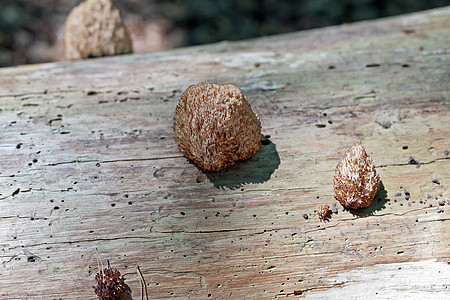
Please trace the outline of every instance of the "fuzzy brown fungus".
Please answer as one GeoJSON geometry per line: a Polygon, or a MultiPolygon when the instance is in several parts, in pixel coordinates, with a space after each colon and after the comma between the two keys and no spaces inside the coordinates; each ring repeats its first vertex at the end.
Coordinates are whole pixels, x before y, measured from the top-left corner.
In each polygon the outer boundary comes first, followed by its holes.
{"type": "Polygon", "coordinates": [[[129,286],[124,282],[124,278],[116,268],[111,268],[108,261],[108,267],[101,270],[96,274],[95,279],[98,285],[94,287],[95,292],[97,295],[99,300],[119,300],[124,298],[127,294],[131,293],[129,286]]]}
{"type": "Polygon", "coordinates": [[[334,196],[343,206],[349,209],[356,209],[368,207],[373,201],[380,187],[380,178],[376,171],[372,160],[367,154],[363,146],[356,142],[345,154],[345,155],[336,167],[334,179],[334,196]]]}
{"type": "Polygon", "coordinates": [[[128,33],[122,21],[119,9],[117,8],[112,0],[85,0],[78,6],[72,9],[65,22],[64,43],[64,52],[65,58],[70,60],[128,53],[132,52],[132,44],[128,33]]]}
{"type": "Polygon", "coordinates": [[[211,83],[200,83],[189,87],[182,95],[176,108],[176,114],[173,126],[175,140],[180,152],[204,171],[219,171],[231,166],[239,160],[245,160],[255,155],[260,148],[261,132],[261,125],[259,117],[255,114],[242,91],[237,87],[231,84],[222,85],[211,83]]]}
{"type": "Polygon", "coordinates": [[[330,209],[329,205],[323,204],[324,205],[319,205],[317,212],[317,216],[318,215],[320,220],[323,221],[327,220],[330,212],[329,207],[330,209]]]}

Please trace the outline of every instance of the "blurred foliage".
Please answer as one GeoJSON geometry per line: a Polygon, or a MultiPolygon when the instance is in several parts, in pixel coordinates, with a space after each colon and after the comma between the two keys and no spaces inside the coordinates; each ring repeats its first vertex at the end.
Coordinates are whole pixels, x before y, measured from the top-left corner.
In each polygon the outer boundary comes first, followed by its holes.
{"type": "Polygon", "coordinates": [[[10,38],[22,27],[24,23],[30,16],[30,10],[28,6],[23,6],[20,2],[11,0],[2,0],[0,3],[0,44],[4,43],[6,39],[10,38]]]}
{"type": "MultiPolygon", "coordinates": [[[[182,46],[203,44],[225,40],[239,40],[261,36],[307,29],[400,14],[442,6],[450,5],[450,0],[297,0],[135,0],[114,0],[124,15],[142,16],[144,20],[164,19],[169,25],[166,29],[166,38],[171,40],[171,36],[178,36],[176,45],[182,46]]],[[[59,37],[64,21],[70,10],[83,0],[0,0],[0,66],[47,61],[52,55],[50,51],[61,41],[59,37]]]]}
{"type": "Polygon", "coordinates": [[[330,0],[301,0],[295,1],[285,0],[173,0],[164,2],[169,2],[178,7],[178,13],[170,16],[176,26],[187,28],[187,32],[185,44],[201,44],[214,42],[222,40],[237,40],[273,34],[313,28],[400,14],[442,6],[449,5],[450,0],[344,0],[340,1],[330,0]]]}
{"type": "Polygon", "coordinates": [[[46,20],[46,12],[51,10],[45,6],[35,5],[40,1],[24,0],[0,0],[0,66],[6,65],[27,63],[29,62],[26,49],[36,40],[41,40],[43,36],[48,33],[48,24],[45,24],[46,20]]]}

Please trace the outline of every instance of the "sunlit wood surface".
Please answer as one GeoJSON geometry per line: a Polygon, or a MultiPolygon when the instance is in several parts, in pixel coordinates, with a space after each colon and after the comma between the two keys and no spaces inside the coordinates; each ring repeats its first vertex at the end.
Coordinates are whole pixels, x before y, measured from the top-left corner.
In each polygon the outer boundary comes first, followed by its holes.
{"type": "Polygon", "coordinates": [[[150,299],[254,299],[296,297],[331,299],[402,299],[414,297],[425,299],[449,299],[450,271],[450,99],[450,7],[410,15],[231,43],[227,42],[163,52],[5,68],[0,73],[0,299],[97,299],[92,288],[97,270],[96,248],[105,265],[107,260],[123,274],[132,291],[132,299],[140,299],[140,287],[136,269],[139,264],[146,281],[150,299]],[[235,84],[243,90],[262,122],[264,138],[262,148],[256,157],[218,174],[204,174],[179,154],[173,139],[172,125],[175,107],[182,92],[190,85],[203,81],[235,84]],[[373,205],[364,211],[347,212],[334,200],[332,183],[335,167],[347,149],[355,142],[362,143],[373,160],[384,184],[373,205]],[[320,222],[315,212],[319,204],[328,204],[337,210],[328,222],[320,222]]]}

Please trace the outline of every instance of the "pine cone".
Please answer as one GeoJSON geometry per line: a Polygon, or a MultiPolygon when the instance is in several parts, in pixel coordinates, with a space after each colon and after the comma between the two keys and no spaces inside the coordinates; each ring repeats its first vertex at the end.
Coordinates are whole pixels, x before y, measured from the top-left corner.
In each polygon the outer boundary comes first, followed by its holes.
{"type": "Polygon", "coordinates": [[[119,300],[124,298],[127,294],[131,292],[130,288],[124,281],[124,279],[116,268],[112,268],[108,267],[101,272],[97,273],[95,279],[98,285],[94,288],[99,300],[119,300]]]}
{"type": "Polygon", "coordinates": [[[356,209],[368,207],[372,202],[380,187],[380,180],[379,176],[376,172],[372,159],[368,156],[363,146],[358,143],[356,143],[347,151],[344,157],[339,163],[336,168],[334,179],[334,196],[345,208],[356,209]]]}

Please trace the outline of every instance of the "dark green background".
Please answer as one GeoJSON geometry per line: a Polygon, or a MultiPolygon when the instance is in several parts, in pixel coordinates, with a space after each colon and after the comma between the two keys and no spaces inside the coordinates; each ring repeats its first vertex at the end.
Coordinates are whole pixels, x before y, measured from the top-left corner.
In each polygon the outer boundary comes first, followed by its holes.
{"type": "MultiPolygon", "coordinates": [[[[169,31],[183,28],[183,35],[180,46],[195,45],[215,42],[223,40],[238,40],[261,36],[339,24],[400,14],[442,6],[449,5],[450,0],[344,0],[340,1],[328,0],[305,0],[301,1],[273,0],[171,0],[164,1],[125,0],[115,0],[123,15],[129,13],[142,15],[146,18],[163,18],[170,21],[169,31]]],[[[26,47],[36,47],[40,42],[48,44],[56,43],[55,30],[51,26],[62,26],[65,18],[70,11],[81,0],[0,0],[0,66],[37,62],[32,59],[33,52],[26,47]]]]}

